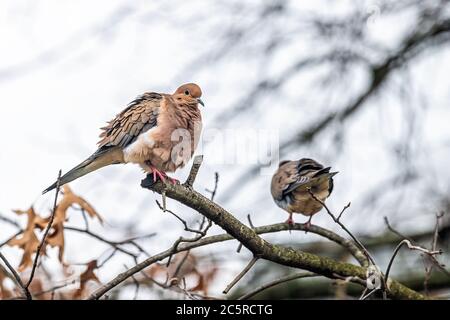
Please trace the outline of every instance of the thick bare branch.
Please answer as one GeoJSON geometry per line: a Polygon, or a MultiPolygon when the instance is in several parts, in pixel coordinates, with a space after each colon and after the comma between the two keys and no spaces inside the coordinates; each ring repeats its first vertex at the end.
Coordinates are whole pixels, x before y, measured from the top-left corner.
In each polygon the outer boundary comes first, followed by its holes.
{"type": "MultiPolygon", "coordinates": [[[[238,240],[255,255],[261,258],[278,263],[282,265],[304,269],[331,278],[336,278],[336,274],[342,277],[356,277],[362,279],[366,279],[366,269],[349,263],[339,262],[329,258],[319,256],[305,252],[272,244],[259,237],[255,231],[243,224],[231,214],[217,204],[211,201],[191,188],[180,185],[171,185],[160,182],[154,183],[150,176],[141,182],[141,186],[162,194],[164,191],[167,196],[184,204],[197,211],[221,227],[231,236],[238,240]]],[[[150,258],[138,264],[134,267],[125,272],[120,274],[114,279],[97,290],[90,297],[90,299],[97,299],[110,290],[135,273],[140,271],[154,262],[159,261],[187,247],[182,247],[176,246],[150,258]]],[[[402,299],[424,299],[426,297],[410,289],[395,281],[392,281],[389,292],[390,297],[402,299]]]]}

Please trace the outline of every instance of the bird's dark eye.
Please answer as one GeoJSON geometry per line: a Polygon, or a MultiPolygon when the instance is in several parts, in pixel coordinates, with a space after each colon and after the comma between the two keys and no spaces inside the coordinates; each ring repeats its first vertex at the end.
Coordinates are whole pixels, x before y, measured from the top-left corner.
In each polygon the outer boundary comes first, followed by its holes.
{"type": "Polygon", "coordinates": [[[185,95],[189,95],[191,93],[187,90],[183,93],[185,93],[185,95]]]}

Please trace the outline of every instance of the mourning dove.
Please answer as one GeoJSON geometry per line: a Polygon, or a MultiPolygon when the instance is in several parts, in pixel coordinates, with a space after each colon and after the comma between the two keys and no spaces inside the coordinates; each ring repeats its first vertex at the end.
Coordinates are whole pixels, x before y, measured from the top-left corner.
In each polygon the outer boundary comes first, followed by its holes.
{"type": "Polygon", "coordinates": [[[271,185],[271,193],[277,205],[289,213],[289,217],[286,222],[291,226],[294,222],[291,215],[294,213],[299,213],[310,217],[306,225],[308,228],[311,224],[311,220],[313,215],[322,209],[322,204],[312,197],[310,191],[318,199],[324,202],[331,193],[333,189],[333,177],[338,172],[330,172],[331,167],[324,168],[324,166],[312,159],[305,158],[295,161],[284,161],[280,162],[279,167],[272,178],[271,185]]]}
{"type": "MultiPolygon", "coordinates": [[[[149,92],[145,93],[134,100],[120,113],[102,129],[97,151],[88,158],[61,177],[60,186],[65,184],[98,169],[112,164],[131,163],[139,164],[145,171],[153,174],[153,180],[168,178],[166,172],[173,172],[187,163],[192,156],[197,145],[199,132],[201,128],[201,114],[197,104],[205,105],[201,99],[202,92],[199,86],[192,83],[181,85],[173,94],[149,92]]],[[[56,182],[42,192],[45,193],[56,187],[56,182]]],[[[173,182],[177,180],[169,178],[173,182]]]]}

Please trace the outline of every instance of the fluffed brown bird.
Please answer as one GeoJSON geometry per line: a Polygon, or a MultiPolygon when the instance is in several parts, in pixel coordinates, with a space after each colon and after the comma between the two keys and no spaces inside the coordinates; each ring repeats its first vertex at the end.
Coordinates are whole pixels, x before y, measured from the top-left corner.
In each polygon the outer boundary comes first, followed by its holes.
{"type": "MultiPolygon", "coordinates": [[[[102,129],[97,151],[88,158],[61,177],[59,184],[63,185],[100,168],[113,164],[130,163],[139,164],[145,171],[153,174],[154,182],[158,178],[164,181],[168,177],[166,172],[173,172],[187,163],[192,156],[198,143],[198,136],[201,129],[201,114],[197,104],[205,105],[201,99],[202,92],[199,86],[193,83],[189,83],[181,86],[172,94],[149,92],[145,93],[134,100],[120,113],[102,129]]],[[[55,183],[42,192],[45,193],[57,187],[55,183]]],[[[168,178],[174,182],[173,178],[168,178]]]]}
{"type": "Polygon", "coordinates": [[[331,167],[325,167],[313,159],[304,158],[296,161],[289,160],[280,162],[279,167],[272,178],[271,185],[271,193],[276,204],[289,213],[288,224],[292,225],[294,222],[292,217],[293,213],[299,213],[310,217],[306,225],[310,227],[312,216],[322,209],[322,204],[312,197],[310,192],[323,202],[328,198],[333,189],[333,176],[339,172],[330,172],[331,167]]]}

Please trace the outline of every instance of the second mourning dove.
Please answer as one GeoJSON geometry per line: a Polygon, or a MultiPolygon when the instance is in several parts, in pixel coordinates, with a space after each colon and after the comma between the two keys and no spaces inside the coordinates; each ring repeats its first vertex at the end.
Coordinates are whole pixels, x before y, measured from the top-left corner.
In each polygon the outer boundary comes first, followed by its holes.
{"type": "MultiPolygon", "coordinates": [[[[187,163],[192,156],[197,145],[196,130],[201,130],[201,114],[197,104],[205,105],[201,99],[202,92],[199,86],[193,83],[189,83],[181,86],[172,94],[149,92],[145,93],[134,100],[120,113],[102,129],[97,150],[87,159],[62,176],[59,185],[63,185],[100,168],[113,164],[130,163],[139,164],[145,171],[153,174],[153,180],[169,178],[174,184],[176,180],[168,177],[165,172],[173,172],[187,163]],[[182,136],[189,138],[187,148],[178,148],[182,136]]],[[[42,192],[45,193],[57,187],[56,182],[42,192]]]]}
{"type": "Polygon", "coordinates": [[[310,191],[315,197],[323,202],[331,193],[333,189],[333,176],[339,172],[330,172],[331,167],[325,167],[313,159],[303,158],[296,161],[281,161],[277,170],[272,178],[271,187],[271,193],[277,205],[289,213],[289,217],[286,222],[291,226],[294,222],[292,216],[296,212],[310,217],[306,225],[308,228],[311,224],[311,220],[313,215],[322,209],[322,204],[312,197],[310,191]]]}

